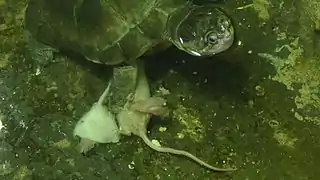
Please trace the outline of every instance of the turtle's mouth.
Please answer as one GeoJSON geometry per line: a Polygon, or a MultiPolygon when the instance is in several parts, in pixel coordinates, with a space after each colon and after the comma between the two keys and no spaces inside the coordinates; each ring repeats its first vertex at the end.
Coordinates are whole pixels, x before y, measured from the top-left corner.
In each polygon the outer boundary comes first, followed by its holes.
{"type": "Polygon", "coordinates": [[[216,7],[204,6],[195,6],[180,23],[177,27],[176,34],[174,42],[177,47],[185,51],[190,54],[197,56],[208,56],[216,54],[222,52],[226,50],[233,44],[234,38],[234,29],[229,18],[220,10],[216,7]]]}

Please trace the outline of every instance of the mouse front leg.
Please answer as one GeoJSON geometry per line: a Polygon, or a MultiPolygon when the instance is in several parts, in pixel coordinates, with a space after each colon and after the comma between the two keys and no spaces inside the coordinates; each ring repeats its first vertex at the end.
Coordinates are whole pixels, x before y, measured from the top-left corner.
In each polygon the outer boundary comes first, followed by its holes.
{"type": "Polygon", "coordinates": [[[124,109],[117,115],[117,119],[119,124],[119,132],[124,135],[130,136],[132,133],[130,125],[131,121],[130,123],[130,115],[128,109],[124,109]]]}

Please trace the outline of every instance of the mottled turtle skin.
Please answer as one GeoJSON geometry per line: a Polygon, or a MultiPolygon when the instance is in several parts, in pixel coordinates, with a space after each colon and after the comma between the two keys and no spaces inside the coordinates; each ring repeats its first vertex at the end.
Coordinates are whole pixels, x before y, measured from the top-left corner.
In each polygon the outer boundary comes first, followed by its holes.
{"type": "MultiPolygon", "coordinates": [[[[84,56],[89,60],[98,63],[113,65],[137,59],[149,50],[164,40],[173,42],[167,34],[169,16],[179,10],[186,15],[193,6],[188,0],[30,0],[26,12],[26,27],[37,40],[58,49],[62,49],[71,50],[84,56]]],[[[171,20],[172,24],[178,25],[183,18],[183,15],[171,20]]],[[[227,45],[229,47],[233,39],[233,34],[227,45]]],[[[177,47],[184,50],[182,47],[176,44],[177,47]]],[[[175,25],[170,28],[174,30],[175,25]]],[[[234,33],[232,29],[229,33],[234,33]]]]}

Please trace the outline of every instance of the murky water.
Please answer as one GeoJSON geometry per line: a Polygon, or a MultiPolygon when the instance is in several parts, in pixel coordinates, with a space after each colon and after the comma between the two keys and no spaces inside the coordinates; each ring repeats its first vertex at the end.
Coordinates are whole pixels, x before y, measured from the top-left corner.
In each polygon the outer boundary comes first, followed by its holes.
{"type": "Polygon", "coordinates": [[[196,4],[215,3],[231,16],[235,28],[236,38],[233,46],[225,52],[209,58],[201,58],[190,56],[173,47],[146,58],[146,69],[153,94],[161,95],[167,99],[172,112],[171,118],[163,120],[158,118],[151,119],[149,137],[163,145],[187,150],[217,167],[238,167],[237,171],[225,174],[210,171],[185,158],[155,152],[150,149],[137,137],[123,137],[118,144],[100,144],[85,155],[79,154],[75,148],[78,142],[72,133],[76,123],[98,98],[106,86],[111,72],[110,67],[88,62],[83,57],[67,52],[59,52],[48,47],[39,52],[38,44],[25,32],[24,23],[25,1],[0,1],[0,158],[0,179],[8,180],[13,179],[83,179],[87,180],[102,179],[164,179],[169,180],[190,179],[230,179],[234,180],[253,179],[281,179],[286,180],[317,179],[320,175],[317,167],[320,167],[320,72],[319,36],[320,12],[320,3],[315,0],[285,1],[265,0],[248,1],[197,1],[196,4]]]}

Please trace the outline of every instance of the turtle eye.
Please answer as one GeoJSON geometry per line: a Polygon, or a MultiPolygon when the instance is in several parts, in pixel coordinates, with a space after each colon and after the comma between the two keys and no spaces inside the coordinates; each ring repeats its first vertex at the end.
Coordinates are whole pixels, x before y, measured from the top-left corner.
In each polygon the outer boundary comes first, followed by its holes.
{"type": "Polygon", "coordinates": [[[218,37],[214,34],[209,34],[207,38],[207,42],[212,45],[214,45],[218,43],[218,37]]]}

